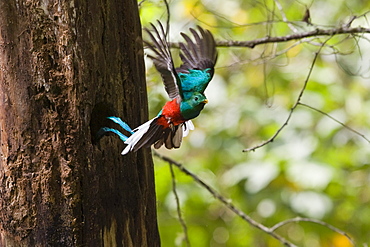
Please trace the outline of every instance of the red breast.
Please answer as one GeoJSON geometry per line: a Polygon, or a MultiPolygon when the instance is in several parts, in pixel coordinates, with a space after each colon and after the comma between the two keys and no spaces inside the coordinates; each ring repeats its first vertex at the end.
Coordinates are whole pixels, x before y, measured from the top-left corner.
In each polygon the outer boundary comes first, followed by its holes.
{"type": "Polygon", "coordinates": [[[164,128],[166,128],[170,127],[170,124],[175,125],[175,126],[184,123],[185,121],[182,116],[180,110],[180,105],[177,99],[176,98],[171,101],[167,102],[162,109],[162,113],[160,118],[157,120],[157,124],[164,126],[164,128]]]}

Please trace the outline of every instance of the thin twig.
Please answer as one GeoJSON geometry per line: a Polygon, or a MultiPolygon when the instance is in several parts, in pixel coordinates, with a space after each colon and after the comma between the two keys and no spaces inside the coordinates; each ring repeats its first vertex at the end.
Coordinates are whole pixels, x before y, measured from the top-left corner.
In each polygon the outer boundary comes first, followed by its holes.
{"type": "Polygon", "coordinates": [[[143,0],[138,3],[138,8],[141,8],[141,5],[147,0],[143,0]]]}
{"type": "Polygon", "coordinates": [[[321,225],[328,228],[333,231],[346,237],[352,244],[353,245],[355,245],[355,243],[353,239],[345,232],[341,230],[334,226],[322,221],[316,219],[306,218],[297,217],[290,219],[280,222],[276,224],[270,228],[271,231],[275,231],[279,228],[290,223],[297,222],[309,222],[321,225]]]}
{"type": "Polygon", "coordinates": [[[243,152],[247,152],[254,151],[257,149],[262,147],[269,143],[274,141],[274,140],[280,133],[288,124],[294,111],[300,102],[309,80],[318,56],[320,53],[325,44],[330,38],[329,38],[323,42],[321,46],[315,54],[313,61],[311,65],[303,86],[294,105],[293,106],[290,110],[289,114],[283,125],[280,127],[272,137],[258,145],[251,148],[245,149],[244,148],[243,152]]]}
{"type": "Polygon", "coordinates": [[[180,163],[171,159],[171,158],[162,155],[153,150],[153,154],[163,160],[178,167],[182,172],[191,177],[200,185],[207,190],[217,199],[233,212],[247,222],[252,226],[268,234],[276,239],[286,246],[291,247],[297,247],[295,245],[281,236],[271,230],[271,229],[256,221],[242,211],[238,209],[235,205],[231,203],[231,200],[224,197],[215,190],[210,186],[201,180],[199,177],[188,170],[180,163]]]}
{"type": "Polygon", "coordinates": [[[172,178],[172,188],[175,198],[177,208],[177,212],[179,220],[184,232],[184,240],[187,246],[190,247],[190,242],[188,237],[188,233],[187,226],[182,216],[180,204],[180,201],[177,192],[176,187],[176,183],[175,176],[172,165],[174,164],[170,163],[169,164],[170,170],[172,178]]]}
{"type": "Polygon", "coordinates": [[[329,114],[322,111],[316,108],[311,106],[304,103],[299,102],[298,104],[304,106],[320,113],[331,119],[342,126],[343,127],[347,129],[361,137],[369,143],[370,143],[370,139],[369,139],[364,135],[352,128],[341,122],[330,115],[329,114]]]}
{"type": "Polygon", "coordinates": [[[274,0],[275,4],[278,8],[281,14],[282,18],[285,24],[286,22],[287,24],[291,30],[295,33],[299,32],[298,31],[298,29],[293,26],[288,20],[286,16],[282,6],[280,2],[278,0],[274,0]]]}

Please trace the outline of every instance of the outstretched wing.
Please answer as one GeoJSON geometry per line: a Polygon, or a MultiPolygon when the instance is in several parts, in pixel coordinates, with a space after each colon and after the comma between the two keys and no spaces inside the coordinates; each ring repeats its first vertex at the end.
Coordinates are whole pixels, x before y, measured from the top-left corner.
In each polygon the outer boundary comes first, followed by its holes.
{"type": "Polygon", "coordinates": [[[148,33],[153,44],[151,44],[145,41],[144,42],[154,53],[154,55],[148,55],[149,58],[151,58],[156,68],[160,73],[162,77],[165,87],[165,89],[170,98],[173,99],[180,95],[182,99],[182,93],[180,85],[180,80],[176,72],[168,44],[166,40],[166,35],[162,25],[158,20],[159,30],[151,23],[153,29],[152,33],[149,29],[145,29],[147,33],[148,33]]]}
{"type": "Polygon", "coordinates": [[[217,59],[217,53],[215,41],[212,34],[209,30],[205,30],[199,26],[197,26],[198,32],[190,27],[190,31],[194,37],[194,41],[191,40],[190,37],[183,33],[181,34],[187,43],[179,43],[181,51],[180,56],[183,63],[176,71],[178,72],[182,82],[182,91],[190,91],[203,93],[208,84],[212,78],[214,73],[214,67],[216,63],[217,59]]]}

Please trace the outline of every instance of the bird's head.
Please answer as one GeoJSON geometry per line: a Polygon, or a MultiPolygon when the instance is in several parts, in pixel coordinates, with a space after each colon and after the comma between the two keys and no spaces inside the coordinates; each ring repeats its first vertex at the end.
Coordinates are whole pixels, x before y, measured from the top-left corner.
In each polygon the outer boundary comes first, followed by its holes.
{"type": "Polygon", "coordinates": [[[200,105],[202,105],[204,108],[204,104],[208,103],[208,101],[204,94],[198,93],[194,93],[190,99],[189,98],[189,103],[192,107],[196,107],[200,105]]]}
{"type": "Polygon", "coordinates": [[[193,94],[188,100],[181,102],[180,108],[182,116],[186,119],[191,119],[197,117],[200,113],[206,103],[208,103],[208,101],[204,94],[197,92],[193,94]]]}

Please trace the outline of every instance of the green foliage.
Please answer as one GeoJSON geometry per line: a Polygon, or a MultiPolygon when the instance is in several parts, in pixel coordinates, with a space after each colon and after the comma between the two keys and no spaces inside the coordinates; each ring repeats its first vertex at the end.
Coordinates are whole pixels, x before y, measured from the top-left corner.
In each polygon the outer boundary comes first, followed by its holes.
{"type": "MultiPolygon", "coordinates": [[[[209,102],[199,117],[193,121],[196,129],[184,138],[181,148],[177,150],[159,150],[159,152],[178,161],[218,191],[255,220],[269,227],[279,222],[298,216],[322,220],[342,230],[352,236],[358,244],[369,244],[370,214],[370,190],[369,141],[321,113],[303,105],[298,105],[286,127],[282,130],[275,140],[253,152],[243,153],[243,149],[252,147],[272,137],[287,119],[290,109],[296,102],[313,62],[314,54],[321,46],[317,45],[330,37],[310,37],[302,42],[297,41],[260,45],[253,48],[219,47],[219,57],[214,78],[206,91],[209,102]]],[[[361,16],[370,6],[370,1],[287,1],[238,1],[234,0],[196,1],[169,1],[171,17],[170,41],[180,41],[179,32],[186,32],[197,24],[212,31],[217,40],[250,40],[271,36],[283,36],[319,28],[339,27],[350,20],[351,16],[361,16]],[[306,7],[310,9],[312,25],[302,22],[306,7]]],[[[338,35],[331,37],[319,56],[300,102],[328,114],[347,126],[370,138],[370,115],[369,80],[369,42],[366,35],[338,35]]],[[[177,190],[181,200],[181,209],[187,226],[191,246],[282,246],[279,242],[267,234],[254,228],[234,214],[186,175],[174,168],[176,172],[177,190]]],[[[177,218],[176,204],[172,191],[172,180],[167,163],[155,157],[159,228],[163,246],[185,246],[183,230],[177,218]]],[[[276,232],[299,246],[352,246],[345,237],[323,226],[307,222],[287,224],[276,232]]],[[[160,76],[147,60],[147,72],[151,117],[155,116],[167,99],[160,76]]],[[[158,19],[167,21],[164,1],[145,1],[140,6],[143,27],[158,19]]],[[[355,19],[351,26],[369,27],[366,17],[355,19]]]]}

